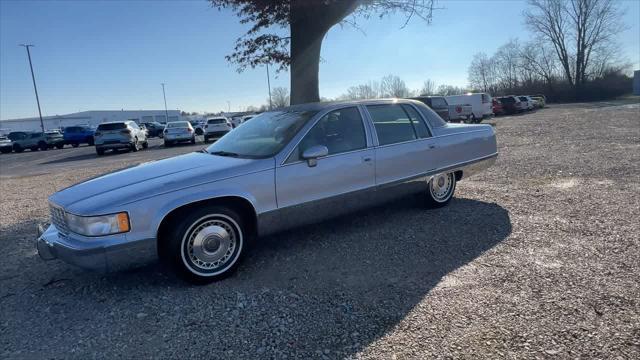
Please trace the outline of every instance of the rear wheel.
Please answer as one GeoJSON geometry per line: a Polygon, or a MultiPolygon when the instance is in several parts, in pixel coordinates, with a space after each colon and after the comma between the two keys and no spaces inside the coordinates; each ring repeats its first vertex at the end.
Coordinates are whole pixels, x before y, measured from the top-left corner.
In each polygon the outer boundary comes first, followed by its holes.
{"type": "Polygon", "coordinates": [[[4,153],[10,153],[12,152],[12,148],[10,147],[4,147],[0,149],[1,152],[4,153]]]}
{"type": "Polygon", "coordinates": [[[143,149],[147,149],[148,147],[148,141],[144,141],[142,145],[143,149]]]}
{"type": "Polygon", "coordinates": [[[225,278],[234,272],[246,250],[250,235],[246,228],[242,218],[232,209],[222,206],[207,206],[192,211],[184,216],[177,218],[174,223],[167,227],[168,234],[158,234],[161,239],[159,253],[163,262],[168,265],[181,277],[187,281],[199,284],[204,284],[225,278]]]}
{"type": "Polygon", "coordinates": [[[434,175],[428,184],[427,198],[426,201],[428,207],[433,208],[438,208],[447,205],[451,200],[455,191],[456,185],[456,175],[452,172],[434,175]]]}
{"type": "Polygon", "coordinates": [[[49,149],[49,147],[47,143],[43,141],[39,142],[38,145],[39,149],[45,151],[49,149]]]}
{"type": "Polygon", "coordinates": [[[18,144],[14,144],[13,147],[13,151],[17,152],[15,153],[20,153],[24,151],[24,148],[18,144]]]}
{"type": "Polygon", "coordinates": [[[170,147],[174,144],[170,141],[165,140],[164,142],[164,146],[166,147],[170,147]]]}
{"type": "Polygon", "coordinates": [[[140,147],[139,146],[138,138],[136,137],[131,145],[131,151],[136,152],[138,151],[140,147]]]}
{"type": "Polygon", "coordinates": [[[104,155],[105,151],[104,149],[96,148],[96,152],[98,156],[100,156],[104,155]]]}
{"type": "Polygon", "coordinates": [[[64,147],[64,143],[58,143],[60,144],[56,144],[55,147],[58,149],[63,149],[64,147]]]}

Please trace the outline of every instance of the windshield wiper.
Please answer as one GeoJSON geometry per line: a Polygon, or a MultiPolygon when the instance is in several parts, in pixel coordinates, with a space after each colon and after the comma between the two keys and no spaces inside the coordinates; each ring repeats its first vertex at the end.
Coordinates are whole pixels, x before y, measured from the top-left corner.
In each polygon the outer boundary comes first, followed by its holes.
{"type": "Polygon", "coordinates": [[[215,155],[222,156],[235,157],[239,157],[240,155],[236,153],[224,151],[213,151],[215,152],[210,152],[210,154],[215,155]]]}

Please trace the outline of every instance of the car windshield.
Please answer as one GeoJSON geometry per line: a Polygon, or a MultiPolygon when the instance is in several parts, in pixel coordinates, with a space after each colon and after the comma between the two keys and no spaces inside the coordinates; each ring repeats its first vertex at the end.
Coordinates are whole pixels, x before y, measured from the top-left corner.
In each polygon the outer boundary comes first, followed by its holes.
{"type": "Polygon", "coordinates": [[[305,123],[317,113],[317,111],[274,111],[261,114],[255,117],[244,125],[233,130],[205,150],[209,153],[226,156],[232,156],[252,158],[265,158],[273,156],[279,152],[295,135],[305,123]]]}
{"type": "Polygon", "coordinates": [[[167,124],[167,128],[188,128],[190,124],[188,124],[190,123],[185,121],[183,122],[171,122],[167,124]]]}
{"type": "Polygon", "coordinates": [[[521,100],[519,101],[527,101],[527,98],[522,96],[518,98],[521,100]]]}
{"type": "Polygon", "coordinates": [[[101,124],[98,126],[98,130],[115,130],[124,129],[126,128],[126,124],[124,123],[104,123],[106,124],[101,124]]]}

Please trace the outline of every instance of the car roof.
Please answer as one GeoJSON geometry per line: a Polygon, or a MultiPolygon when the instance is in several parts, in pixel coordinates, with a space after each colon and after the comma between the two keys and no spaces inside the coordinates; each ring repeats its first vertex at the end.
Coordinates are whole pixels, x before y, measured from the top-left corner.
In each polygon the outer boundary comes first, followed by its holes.
{"type": "Polygon", "coordinates": [[[420,101],[411,99],[397,98],[387,98],[383,99],[371,99],[355,100],[335,101],[300,104],[273,110],[271,111],[318,111],[331,108],[336,108],[348,106],[363,105],[377,105],[401,103],[412,103],[420,105],[424,105],[420,101]]]}

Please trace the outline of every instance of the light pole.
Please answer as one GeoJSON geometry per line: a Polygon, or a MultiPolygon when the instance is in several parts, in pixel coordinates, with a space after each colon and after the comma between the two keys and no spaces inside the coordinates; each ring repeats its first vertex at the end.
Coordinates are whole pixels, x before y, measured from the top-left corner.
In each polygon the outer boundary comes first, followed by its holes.
{"type": "Polygon", "coordinates": [[[166,98],[165,89],[165,83],[161,83],[163,91],[163,95],[165,108],[165,114],[166,118],[165,121],[168,122],[168,114],[166,98]]]}
{"type": "Polygon", "coordinates": [[[269,67],[269,65],[270,64],[266,63],[267,77],[268,86],[269,102],[269,110],[272,110],[272,101],[270,85],[269,67]]]}
{"type": "Polygon", "coordinates": [[[32,78],[37,104],[42,133],[43,131],[44,133],[44,127],[39,100],[34,73],[29,48],[35,46],[31,44],[21,44],[18,46],[22,46],[25,47],[27,52],[32,78]]]}

